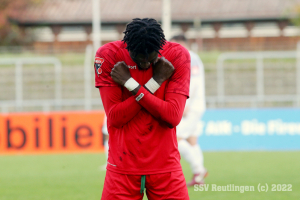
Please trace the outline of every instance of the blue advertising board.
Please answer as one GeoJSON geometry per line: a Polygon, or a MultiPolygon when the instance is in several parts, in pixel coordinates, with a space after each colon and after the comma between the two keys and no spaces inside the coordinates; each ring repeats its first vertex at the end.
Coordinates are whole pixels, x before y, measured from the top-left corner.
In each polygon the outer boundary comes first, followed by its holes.
{"type": "Polygon", "coordinates": [[[208,109],[201,120],[200,130],[201,134],[198,141],[203,151],[218,151],[222,150],[226,151],[245,150],[245,151],[252,150],[300,150],[300,109],[214,109],[208,109]]]}

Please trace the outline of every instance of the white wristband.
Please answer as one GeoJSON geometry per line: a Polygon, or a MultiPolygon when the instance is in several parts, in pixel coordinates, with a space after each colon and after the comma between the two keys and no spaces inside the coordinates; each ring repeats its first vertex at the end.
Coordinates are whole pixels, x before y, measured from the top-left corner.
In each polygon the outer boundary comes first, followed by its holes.
{"type": "Polygon", "coordinates": [[[145,85],[145,86],[153,95],[159,88],[160,86],[152,77],[145,85]]]}
{"type": "Polygon", "coordinates": [[[124,85],[124,87],[126,87],[130,92],[137,88],[139,85],[140,84],[136,81],[131,77],[131,78],[126,81],[124,85]]]}

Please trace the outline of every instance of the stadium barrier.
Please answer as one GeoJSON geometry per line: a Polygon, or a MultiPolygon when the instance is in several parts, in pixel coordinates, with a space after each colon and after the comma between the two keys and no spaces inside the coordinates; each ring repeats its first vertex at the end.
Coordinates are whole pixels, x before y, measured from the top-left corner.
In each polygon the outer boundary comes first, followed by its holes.
{"type": "Polygon", "coordinates": [[[199,130],[201,134],[198,141],[203,151],[248,151],[265,150],[269,151],[292,150],[300,150],[300,109],[219,109],[213,110],[207,110],[199,124],[199,130]]]}
{"type": "MultiPolygon", "coordinates": [[[[207,97],[207,101],[216,106],[217,103],[224,107],[225,102],[226,103],[251,102],[257,108],[259,103],[266,102],[293,102],[294,106],[300,107],[300,42],[298,42],[297,47],[297,51],[284,51],[248,52],[237,52],[223,53],[218,57],[217,64],[217,96],[213,97],[207,97]],[[244,61],[248,59],[256,59],[256,65],[255,69],[256,73],[256,95],[226,95],[225,88],[225,74],[224,65],[225,61],[234,60],[242,60],[244,61]],[[264,60],[268,59],[296,59],[295,68],[295,89],[294,94],[273,94],[265,91],[266,84],[265,83],[265,71],[264,60]]],[[[285,68],[286,66],[282,67],[285,68]]]]}
{"type": "Polygon", "coordinates": [[[102,152],[103,148],[102,131],[101,131],[104,115],[104,111],[90,111],[84,112],[60,112],[38,113],[22,113],[0,114],[0,154],[34,154],[55,153],[102,152]]]}
{"type": "MultiPolygon", "coordinates": [[[[87,46],[85,52],[84,63],[69,61],[66,63],[68,56],[59,59],[54,57],[41,57],[35,56],[30,58],[22,57],[14,57],[0,58],[0,78],[1,82],[4,87],[0,87],[0,112],[3,113],[37,111],[42,111],[46,112],[64,110],[95,110],[104,109],[99,97],[99,92],[94,86],[93,51],[91,46],[87,46]]],[[[219,55],[216,65],[213,63],[206,63],[205,67],[206,100],[208,108],[248,107],[300,107],[300,41],[296,51],[248,52],[237,52],[223,53],[219,55]]]]}
{"type": "MultiPolygon", "coordinates": [[[[104,111],[83,111],[81,112],[60,112],[38,113],[22,113],[0,114],[0,154],[35,154],[56,153],[103,152],[103,141],[101,129],[104,116],[104,111]]],[[[201,147],[204,151],[250,151],[265,150],[269,151],[290,150],[300,150],[300,109],[208,109],[199,123],[198,130],[200,132],[199,143],[201,147]]]]}

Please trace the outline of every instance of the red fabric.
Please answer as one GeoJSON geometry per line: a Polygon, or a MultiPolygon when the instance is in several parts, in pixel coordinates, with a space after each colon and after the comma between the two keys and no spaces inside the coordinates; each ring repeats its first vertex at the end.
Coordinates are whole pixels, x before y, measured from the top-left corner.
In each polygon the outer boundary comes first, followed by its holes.
{"type": "Polygon", "coordinates": [[[98,60],[101,60],[102,66],[95,66],[95,86],[99,87],[102,100],[107,117],[107,122],[110,139],[109,140],[109,156],[107,169],[118,173],[127,174],[142,175],[162,173],[181,170],[180,159],[177,142],[176,131],[175,127],[179,122],[182,116],[185,101],[189,94],[190,66],[190,59],[188,51],[178,44],[167,42],[160,53],[173,64],[175,70],[172,76],[160,86],[160,87],[153,95],[145,90],[145,97],[138,103],[129,91],[125,88],[116,84],[112,79],[110,75],[112,69],[115,64],[120,61],[124,61],[128,66],[132,77],[142,86],[152,77],[152,66],[146,70],[139,70],[135,63],[130,57],[125,44],[120,41],[116,41],[103,46],[97,51],[96,56],[98,60]]]}
{"type": "Polygon", "coordinates": [[[186,101],[186,96],[174,93],[167,93],[166,96],[165,101],[158,98],[153,95],[143,87],[138,91],[137,95],[131,97],[122,102],[120,88],[118,87],[99,87],[100,93],[103,98],[102,99],[103,104],[106,109],[106,114],[110,119],[111,125],[117,128],[120,128],[130,121],[141,109],[143,107],[157,119],[166,122],[171,129],[178,125],[182,117],[186,101]],[[142,93],[145,95],[137,104],[135,98],[142,93]],[[104,95],[108,93],[111,95],[104,95]]]}
{"type": "MultiPolygon", "coordinates": [[[[173,171],[175,172],[170,172],[158,174],[146,175],[145,185],[147,198],[153,200],[169,199],[176,200],[189,200],[188,192],[184,176],[182,171],[173,171]]],[[[102,196],[101,200],[142,200],[144,195],[140,193],[141,185],[141,175],[128,175],[120,174],[109,171],[107,171],[106,174],[102,196]]]]}
{"type": "Polygon", "coordinates": [[[179,123],[182,117],[186,101],[186,96],[174,93],[166,93],[165,98],[165,100],[160,99],[151,94],[150,92],[143,87],[141,87],[135,97],[137,97],[142,93],[144,94],[143,99],[142,97],[140,101],[137,102],[143,107],[157,119],[166,122],[169,128],[173,128],[177,126],[179,123]]]}
{"type": "Polygon", "coordinates": [[[120,87],[101,87],[99,88],[102,99],[103,105],[105,109],[107,117],[111,123],[109,124],[112,126],[117,127],[115,128],[120,128],[130,121],[141,109],[142,107],[138,104],[133,96],[128,98],[124,101],[122,101],[122,92],[120,87]]]}
{"type": "Polygon", "coordinates": [[[106,171],[106,174],[103,188],[101,200],[142,200],[144,195],[144,193],[140,194],[141,184],[141,175],[127,175],[115,173],[110,171],[106,171]]]}

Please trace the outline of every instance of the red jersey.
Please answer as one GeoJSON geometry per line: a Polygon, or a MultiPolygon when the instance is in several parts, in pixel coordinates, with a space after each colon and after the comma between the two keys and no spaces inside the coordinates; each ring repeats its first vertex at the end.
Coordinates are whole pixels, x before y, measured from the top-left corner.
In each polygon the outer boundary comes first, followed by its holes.
{"type": "Polygon", "coordinates": [[[99,88],[103,104],[107,117],[107,124],[109,135],[109,153],[107,169],[119,173],[125,174],[144,175],[162,173],[181,170],[180,159],[180,155],[178,149],[176,133],[176,127],[180,121],[184,110],[185,102],[189,95],[190,71],[190,54],[185,48],[176,43],[167,42],[159,53],[174,65],[175,69],[173,75],[161,85],[159,89],[152,95],[142,86],[138,92],[134,97],[125,87],[121,86],[114,82],[110,75],[112,69],[117,62],[124,61],[128,67],[132,78],[136,80],[140,85],[143,86],[152,78],[152,66],[146,70],[140,70],[137,65],[131,58],[125,44],[121,41],[116,41],[104,45],[97,50],[95,61],[95,86],[99,88]],[[145,94],[140,101],[136,101],[136,97],[141,93],[145,94]]]}

